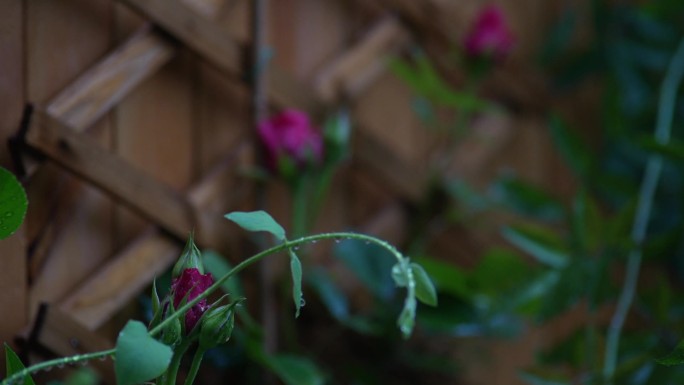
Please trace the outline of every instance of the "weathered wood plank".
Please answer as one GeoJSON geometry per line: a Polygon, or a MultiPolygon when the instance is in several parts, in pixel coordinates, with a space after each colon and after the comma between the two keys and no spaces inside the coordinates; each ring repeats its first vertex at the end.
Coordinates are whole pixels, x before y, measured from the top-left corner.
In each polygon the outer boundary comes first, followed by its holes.
{"type": "MultiPolygon", "coordinates": [[[[31,203],[26,220],[27,243],[31,247],[39,242],[45,244],[49,253],[43,273],[33,278],[31,294],[31,304],[58,298],[73,286],[74,282],[82,279],[112,252],[110,235],[112,206],[108,198],[95,189],[82,183],[58,168],[48,166],[29,180],[27,186],[31,203]],[[62,226],[50,228],[56,218],[65,218],[62,226]],[[53,270],[56,265],[63,268],[53,270]]],[[[25,39],[25,75],[26,99],[36,103],[46,103],[64,87],[107,53],[111,46],[112,31],[111,27],[112,3],[108,0],[60,0],[54,1],[24,1],[25,39]]],[[[92,140],[104,148],[109,148],[110,120],[105,117],[94,126],[90,133],[92,140]]],[[[31,312],[36,310],[32,305],[31,312]]]]}
{"type": "Polygon", "coordinates": [[[316,80],[316,88],[319,94],[326,102],[331,103],[343,97],[350,98],[357,94],[370,83],[386,66],[387,56],[396,52],[402,46],[409,42],[409,34],[395,17],[385,16],[374,25],[365,35],[362,39],[336,59],[319,73],[316,80]]]}
{"type": "Polygon", "coordinates": [[[136,10],[160,25],[163,29],[167,30],[189,47],[221,68],[233,74],[239,73],[242,68],[241,62],[242,58],[241,48],[235,42],[230,39],[230,35],[224,28],[212,22],[206,17],[190,9],[182,3],[176,0],[148,0],[144,1],[130,0],[119,0],[123,3],[136,10]]]}
{"type": "MultiPolygon", "coordinates": [[[[98,328],[109,319],[123,306],[145,287],[155,277],[163,273],[178,258],[182,245],[176,240],[158,231],[151,230],[136,239],[123,250],[60,303],[61,308],[91,330],[98,328]]],[[[249,146],[242,146],[235,156],[222,162],[198,185],[191,190],[190,199],[200,212],[200,226],[194,231],[200,245],[204,244],[221,251],[226,255],[237,256],[237,228],[230,225],[222,216],[225,205],[237,205],[249,195],[249,184],[241,183],[242,188],[235,189],[229,202],[219,202],[217,198],[225,195],[226,187],[239,185],[236,180],[239,167],[245,159],[249,158],[249,146]]]]}
{"type": "Polygon", "coordinates": [[[64,89],[54,98],[49,103],[46,110],[49,114],[78,131],[84,130],[90,126],[124,98],[129,92],[154,73],[174,55],[175,47],[165,38],[158,33],[154,33],[150,28],[142,28],[133,37],[113,51],[101,61],[82,74],[79,78],[64,89]]]}
{"type": "Polygon", "coordinates": [[[120,158],[108,152],[95,142],[70,128],[41,111],[35,111],[26,138],[27,144],[52,159],[63,167],[80,176],[96,186],[120,199],[142,214],[158,223],[166,229],[182,238],[193,228],[195,222],[193,210],[185,200],[175,191],[155,181],[136,169],[120,158]]]}

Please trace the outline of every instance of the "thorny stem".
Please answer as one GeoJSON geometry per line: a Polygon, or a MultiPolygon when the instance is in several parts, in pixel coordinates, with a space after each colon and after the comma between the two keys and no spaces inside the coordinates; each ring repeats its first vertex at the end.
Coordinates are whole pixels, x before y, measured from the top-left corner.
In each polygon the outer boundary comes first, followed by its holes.
{"type": "MultiPolygon", "coordinates": [[[[653,202],[653,197],[662,171],[662,159],[660,155],[654,154],[649,157],[646,170],[642,180],[637,210],[632,229],[631,237],[636,247],[630,252],[627,263],[625,281],[618,301],[616,310],[610,324],[607,337],[603,375],[605,385],[612,385],[618,357],[619,342],[624,324],[635,295],[640,269],[642,254],[641,248],[644,240],[653,202]]],[[[655,139],[660,144],[665,144],[669,142],[677,93],[684,74],[684,39],[682,39],[670,63],[668,70],[661,86],[660,99],[655,132],[655,139]]]]}
{"type": "MultiPolygon", "coordinates": [[[[357,240],[375,244],[389,251],[401,265],[408,263],[403,256],[394,246],[383,240],[368,235],[350,232],[333,232],[307,236],[295,240],[287,241],[256,254],[238,264],[227,273],[216,281],[201,294],[178,309],[168,318],[159,323],[156,327],[149,331],[150,337],[158,334],[171,322],[186,312],[196,304],[220,288],[223,283],[249,266],[270,255],[296,248],[302,245],[322,240],[337,240],[346,239],[357,240]]],[[[116,348],[98,352],[50,360],[26,368],[4,379],[0,385],[10,385],[37,371],[60,365],[71,364],[103,357],[114,356],[116,348]]],[[[407,301],[415,296],[415,282],[410,267],[408,270],[407,301]]]]}

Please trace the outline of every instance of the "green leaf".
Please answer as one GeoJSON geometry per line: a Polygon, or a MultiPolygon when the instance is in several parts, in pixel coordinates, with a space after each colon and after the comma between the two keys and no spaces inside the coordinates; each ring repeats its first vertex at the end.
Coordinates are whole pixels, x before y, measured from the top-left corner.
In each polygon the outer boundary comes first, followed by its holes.
{"type": "Polygon", "coordinates": [[[318,367],[310,360],[301,356],[289,355],[277,355],[273,356],[268,356],[264,357],[266,365],[287,385],[323,385],[325,382],[325,377],[318,367]]]}
{"type": "Polygon", "coordinates": [[[170,363],[173,353],[171,348],[154,339],[149,335],[145,325],[138,321],[130,320],[119,334],[117,340],[115,358],[115,369],[117,380],[117,385],[134,385],[157,378],[166,371],[170,363]]]}
{"type": "Polygon", "coordinates": [[[27,210],[28,204],[26,193],[22,186],[13,174],[0,166],[0,240],[8,237],[14,233],[19,227],[23,221],[27,210]]]}
{"type": "Polygon", "coordinates": [[[554,268],[563,268],[568,264],[569,258],[566,254],[558,250],[548,242],[550,234],[544,231],[540,228],[524,227],[519,227],[515,228],[509,227],[502,231],[503,237],[522,250],[528,253],[540,262],[554,268]]]}
{"type": "Polygon", "coordinates": [[[159,296],[157,291],[156,284],[156,278],[153,282],[151,299],[152,301],[152,308],[153,314],[157,314],[160,310],[161,309],[159,296]]]}
{"type": "Polygon", "coordinates": [[[415,263],[411,263],[411,269],[415,280],[416,286],[416,295],[417,299],[426,304],[433,306],[437,306],[438,301],[436,291],[434,285],[425,270],[419,265],[415,263]]]}
{"type": "Polygon", "coordinates": [[[291,272],[293,283],[292,291],[293,299],[296,308],[296,312],[295,317],[299,316],[301,307],[305,304],[302,292],[302,268],[301,263],[299,259],[293,251],[289,248],[290,260],[290,264],[291,272]]]}
{"type": "MultiPolygon", "coordinates": [[[[7,372],[6,378],[12,375],[25,369],[25,367],[15,352],[11,349],[7,343],[5,343],[6,366],[7,372]]],[[[25,375],[23,385],[35,385],[35,383],[30,375],[25,375]]]]}
{"type": "Polygon", "coordinates": [[[282,226],[275,221],[268,213],[261,211],[245,212],[233,212],[225,215],[226,218],[234,222],[247,231],[258,232],[263,231],[268,232],[275,236],[280,241],[285,241],[285,231],[282,226]]]}
{"type": "Polygon", "coordinates": [[[665,356],[656,360],[656,362],[662,365],[668,366],[672,366],[684,364],[684,341],[681,341],[675,348],[672,352],[665,356]]]}

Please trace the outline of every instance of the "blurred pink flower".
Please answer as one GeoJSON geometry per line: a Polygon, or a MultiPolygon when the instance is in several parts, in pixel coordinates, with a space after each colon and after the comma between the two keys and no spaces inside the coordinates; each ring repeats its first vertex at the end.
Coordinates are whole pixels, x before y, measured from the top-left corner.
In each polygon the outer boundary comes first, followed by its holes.
{"type": "MultiPolygon", "coordinates": [[[[173,279],[171,287],[174,308],[177,309],[185,297],[188,302],[196,298],[213,284],[213,279],[210,273],[203,274],[196,268],[189,268],[183,270],[180,276],[173,279]]],[[[186,333],[190,333],[209,306],[206,299],[202,299],[185,313],[185,319],[186,333]]]]}
{"type": "Polygon", "coordinates": [[[276,170],[278,161],[281,156],[287,156],[300,167],[311,161],[318,163],[322,162],[323,150],[323,141],[319,132],[311,125],[308,117],[305,113],[295,110],[285,110],[279,114],[258,124],[257,130],[266,150],[268,166],[276,170]]]}
{"type": "Polygon", "coordinates": [[[491,58],[498,61],[503,60],[511,51],[515,42],[515,37],[507,23],[503,12],[497,5],[489,5],[480,11],[475,22],[465,37],[463,44],[468,55],[472,57],[478,57],[491,58]]]}

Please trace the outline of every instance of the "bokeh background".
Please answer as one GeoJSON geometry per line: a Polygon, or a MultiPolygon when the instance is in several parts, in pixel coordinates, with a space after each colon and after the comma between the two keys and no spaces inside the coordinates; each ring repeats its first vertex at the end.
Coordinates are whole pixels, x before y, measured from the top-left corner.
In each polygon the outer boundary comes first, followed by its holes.
{"type": "MultiPolygon", "coordinates": [[[[681,367],[658,364],[682,340],[683,164],[681,81],[683,69],[684,6],[680,0],[639,1],[258,0],[17,0],[0,2],[0,164],[18,174],[28,192],[29,208],[23,227],[13,236],[0,242],[0,340],[11,342],[29,362],[111,346],[125,320],[149,318],[149,287],[156,276],[158,288],[170,285],[169,269],[192,229],[214,273],[249,256],[268,240],[248,236],[221,217],[228,211],[266,209],[293,234],[339,230],[366,232],[387,239],[425,267],[438,289],[439,307],[420,306],[415,336],[403,341],[395,325],[403,295],[390,278],[391,259],[371,246],[350,241],[322,243],[303,249],[306,307],[295,321],[286,260],[275,259],[244,273],[232,289],[249,298],[231,343],[210,353],[197,383],[308,384],[675,384],[684,381],[681,367]],[[285,110],[301,110],[324,142],[324,161],[271,164],[257,126],[285,110]]],[[[111,362],[95,362],[85,367],[43,373],[39,381],[71,384],[112,383],[111,362]]]]}

